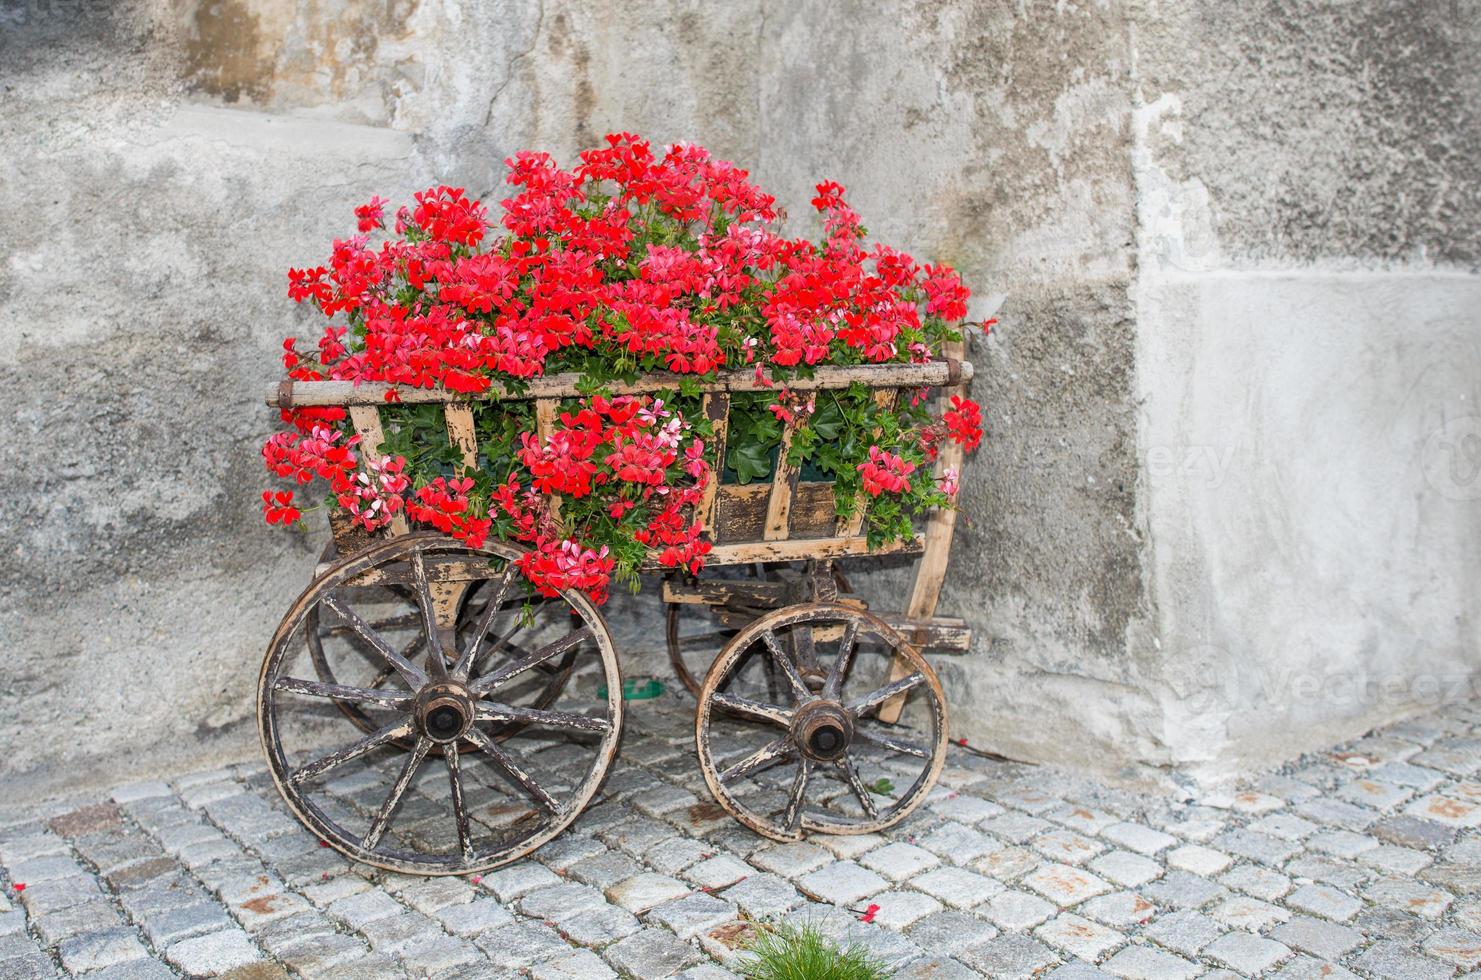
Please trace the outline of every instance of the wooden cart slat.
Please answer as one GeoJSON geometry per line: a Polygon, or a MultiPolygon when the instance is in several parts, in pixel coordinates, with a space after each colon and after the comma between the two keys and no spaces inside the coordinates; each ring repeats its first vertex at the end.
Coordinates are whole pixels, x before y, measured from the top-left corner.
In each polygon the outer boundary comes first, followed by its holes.
{"type": "Polygon", "coordinates": [[[715,527],[716,507],[720,480],[724,473],[730,399],[729,393],[715,392],[703,396],[701,409],[713,428],[712,448],[717,462],[714,476],[707,484],[696,514],[701,525],[707,528],[715,527]]]}
{"type": "MultiPolygon", "coordinates": [[[[947,569],[957,512],[956,508],[933,511],[928,515],[923,547],[924,555],[917,569],[905,617],[914,620],[930,618],[934,615],[947,569]]],[[[960,443],[947,439],[939,452],[935,472],[938,478],[948,469],[955,469],[959,474],[964,458],[964,451],[960,443]]],[[[897,723],[906,699],[898,696],[882,704],[878,711],[879,719],[888,724],[897,723]]],[[[942,388],[937,397],[944,403],[953,395],[966,395],[965,383],[942,388]]],[[[891,680],[899,679],[909,671],[909,664],[898,657],[892,666],[891,680]]],[[[956,341],[946,344],[947,357],[964,357],[964,341],[956,341]]]]}
{"type": "MultiPolygon", "coordinates": [[[[971,363],[952,359],[924,363],[817,367],[811,377],[788,378],[785,382],[758,379],[753,371],[722,372],[716,377],[697,381],[693,376],[656,372],[630,383],[615,381],[603,386],[614,394],[642,394],[697,385],[699,392],[749,392],[769,390],[782,386],[794,391],[841,389],[860,382],[873,388],[932,387],[969,381],[973,375],[971,363]]],[[[485,400],[523,400],[580,396],[579,373],[562,373],[532,379],[524,393],[511,393],[497,382],[489,391],[475,397],[443,389],[430,389],[371,382],[358,384],[348,381],[284,381],[267,389],[266,404],[280,408],[326,406],[384,405],[389,396],[402,403],[434,403],[485,400]]]]}
{"type": "Polygon", "coordinates": [[[465,404],[449,404],[445,410],[445,419],[450,443],[458,448],[462,456],[462,464],[465,470],[477,469],[477,445],[471,408],[465,404]]]}
{"type": "Polygon", "coordinates": [[[789,425],[784,428],[778,450],[778,456],[772,480],[769,487],[765,520],[762,537],[767,541],[784,540],[789,537],[792,502],[799,478],[799,468],[788,460],[795,428],[789,425]]]}
{"type": "MultiPolygon", "coordinates": [[[[368,405],[354,405],[349,408],[352,423],[361,440],[359,446],[362,462],[367,465],[376,462],[381,458],[380,447],[385,440],[378,409],[368,405]]],[[[409,528],[405,513],[398,513],[391,519],[390,530],[395,537],[408,533],[409,528]]]]}

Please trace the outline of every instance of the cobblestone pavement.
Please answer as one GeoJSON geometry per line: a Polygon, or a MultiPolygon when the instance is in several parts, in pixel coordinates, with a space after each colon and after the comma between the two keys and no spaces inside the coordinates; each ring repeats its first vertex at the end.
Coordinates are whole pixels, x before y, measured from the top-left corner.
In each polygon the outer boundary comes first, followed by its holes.
{"type": "Polygon", "coordinates": [[[243,766],[118,787],[108,798],[72,799],[0,814],[0,978],[84,975],[104,980],[186,976],[277,977],[725,977],[745,918],[806,918],[836,937],[863,942],[906,977],[1011,976],[1165,978],[1233,976],[1434,978],[1481,974],[1481,785],[1481,701],[1390,728],[1197,802],[1134,795],[1045,769],[990,761],[957,747],[930,803],[887,836],[835,837],[779,846],[744,831],[709,802],[692,759],[687,702],[666,698],[632,705],[623,752],[604,798],[536,856],[482,877],[418,879],[356,866],[324,847],[286,812],[261,766],[243,766]]]}

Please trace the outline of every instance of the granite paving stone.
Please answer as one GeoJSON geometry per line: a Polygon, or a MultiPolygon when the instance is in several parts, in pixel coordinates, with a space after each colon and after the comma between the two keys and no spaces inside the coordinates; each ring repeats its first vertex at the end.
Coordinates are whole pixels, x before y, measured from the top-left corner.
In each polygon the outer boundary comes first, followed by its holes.
{"type": "MultiPolygon", "coordinates": [[[[480,874],[427,878],[352,864],[293,821],[259,762],[93,791],[37,804],[0,804],[0,977],[71,975],[112,980],[221,975],[237,980],[430,977],[435,980],[624,975],[719,980],[739,969],[731,944],[746,920],[812,921],[837,940],[862,942],[902,977],[1051,976],[1067,980],[1102,977],[1422,978],[1481,972],[1481,706],[1436,712],[1244,781],[1232,789],[1186,795],[1131,792],[1081,776],[955,753],[928,804],[891,831],[778,844],[756,836],[712,804],[689,756],[693,702],[663,698],[630,706],[632,731],[604,798],[558,838],[512,865],[480,874]]],[[[346,769],[326,785],[325,811],[360,822],[384,797],[389,780],[346,769]]],[[[392,835],[445,829],[449,789],[444,779],[408,794],[392,835]]],[[[554,785],[580,777],[570,747],[553,745],[527,757],[554,785]]]]}
{"type": "Polygon", "coordinates": [[[643,929],[608,947],[602,954],[608,962],[627,975],[644,978],[666,978],[700,962],[704,958],[699,950],[678,938],[666,929],[654,927],[643,929]]]}
{"type": "Polygon", "coordinates": [[[1226,934],[1210,943],[1203,951],[1205,956],[1245,975],[1256,975],[1269,969],[1292,954],[1288,948],[1276,941],[1243,931],[1235,931],[1226,934]]]}
{"type": "Polygon", "coordinates": [[[216,976],[261,960],[262,956],[246,932],[240,929],[230,929],[176,942],[165,951],[165,958],[178,969],[191,976],[216,976]]]}
{"type": "Polygon", "coordinates": [[[1153,855],[1178,843],[1178,839],[1169,834],[1138,824],[1121,822],[1107,826],[1100,831],[1100,836],[1126,849],[1145,855],[1153,855]]]}
{"type": "Polygon", "coordinates": [[[1443,929],[1426,939],[1421,947],[1426,955],[1454,964],[1462,970],[1471,971],[1481,968],[1481,932],[1461,928],[1451,927],[1443,929]]]}
{"type": "MultiPolygon", "coordinates": [[[[790,911],[804,901],[803,896],[787,880],[775,875],[764,873],[754,873],[723,891],[724,900],[735,904],[741,912],[753,918],[762,919],[790,911]]],[[[871,899],[883,903],[882,896],[876,895],[871,899]]]]}
{"type": "Polygon", "coordinates": [[[800,878],[797,883],[798,887],[805,895],[818,901],[842,905],[849,905],[887,888],[889,884],[888,880],[852,861],[839,860],[824,866],[800,878]]]}
{"type": "Polygon", "coordinates": [[[1168,949],[1188,957],[1195,957],[1207,946],[1225,932],[1225,928],[1212,918],[1195,911],[1183,910],[1157,918],[1141,934],[1168,949]]]}
{"type": "Polygon", "coordinates": [[[1414,952],[1405,944],[1394,941],[1382,941],[1374,944],[1359,955],[1350,960],[1352,966],[1362,973],[1387,980],[1439,980],[1453,976],[1455,971],[1452,965],[1414,952]]]}
{"type": "Polygon", "coordinates": [[[935,869],[910,879],[909,884],[914,888],[938,899],[948,906],[963,909],[969,909],[979,905],[1004,891],[1005,886],[993,879],[956,867],[945,867],[935,869]]]}
{"type": "Polygon", "coordinates": [[[922,948],[936,953],[953,956],[966,947],[984,942],[998,935],[998,930],[986,921],[968,913],[955,910],[945,910],[925,915],[906,930],[906,934],[922,948]]]}
{"type": "Polygon", "coordinates": [[[1203,972],[1202,967],[1175,955],[1149,946],[1128,946],[1112,956],[1102,967],[1107,974],[1129,980],[1187,980],[1203,972]]]}
{"type": "Polygon", "coordinates": [[[1133,888],[1151,881],[1162,875],[1165,869],[1163,864],[1142,855],[1123,850],[1115,850],[1090,860],[1088,867],[1097,874],[1123,887],[1133,888]]]}
{"type": "Polygon", "coordinates": [[[69,938],[59,944],[58,955],[62,964],[70,973],[77,974],[98,970],[134,960],[145,959],[150,955],[132,928],[115,928],[98,932],[87,933],[69,938]]]}
{"type": "Polygon", "coordinates": [[[1072,913],[1063,913],[1035,930],[1034,934],[1045,943],[1067,954],[1089,962],[1097,962],[1110,950],[1120,945],[1125,939],[1124,935],[1072,913]]]}
{"type": "MultiPolygon", "coordinates": [[[[902,931],[926,916],[941,910],[943,906],[939,900],[919,892],[906,890],[891,890],[871,896],[871,903],[878,906],[873,921],[882,927],[902,931]]],[[[732,889],[726,893],[726,897],[736,901],[742,911],[748,911],[741,901],[732,897],[737,889],[732,889]]]]}
{"type": "Polygon", "coordinates": [[[1076,912],[1113,927],[1125,929],[1151,921],[1158,913],[1158,907],[1143,896],[1131,891],[1120,891],[1089,900],[1081,905],[1076,912]]]}
{"type": "Polygon", "coordinates": [[[1349,927],[1321,919],[1298,915],[1271,930],[1270,937],[1292,948],[1304,951],[1325,960],[1335,960],[1341,957],[1364,941],[1363,933],[1349,927]]]}
{"type": "Polygon", "coordinates": [[[1035,939],[1020,933],[1005,933],[981,944],[968,947],[956,955],[958,959],[984,976],[1011,978],[1031,978],[1058,962],[1058,957],[1047,947],[1035,939]]]}

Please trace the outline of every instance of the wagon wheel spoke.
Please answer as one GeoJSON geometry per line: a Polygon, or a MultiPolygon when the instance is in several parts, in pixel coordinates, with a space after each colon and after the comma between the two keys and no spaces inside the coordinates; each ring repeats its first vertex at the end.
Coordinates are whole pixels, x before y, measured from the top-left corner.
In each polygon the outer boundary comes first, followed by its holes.
{"type": "Polygon", "coordinates": [[[413,726],[408,720],[398,720],[354,743],[295,770],[289,777],[289,781],[296,785],[315,777],[362,756],[385,744],[412,734],[413,726]]]}
{"type": "MultiPolygon", "coordinates": [[[[368,621],[372,628],[378,631],[385,630],[395,631],[418,625],[420,621],[420,614],[408,614],[380,619],[372,619],[368,621]]],[[[339,636],[352,631],[346,626],[333,626],[325,628],[321,631],[323,636],[339,636]]]]}
{"type": "Polygon", "coordinates": [[[468,731],[467,736],[507,774],[552,814],[559,814],[561,810],[560,804],[501,746],[479,730],[475,728],[468,731]]]}
{"type": "Polygon", "coordinates": [[[399,776],[379,809],[373,818],[370,826],[362,840],[362,847],[368,851],[374,851],[388,828],[396,810],[425,758],[432,746],[432,740],[421,736],[408,756],[399,776]]]}
{"type": "Polygon", "coordinates": [[[524,622],[517,622],[506,636],[496,637],[486,650],[476,654],[469,671],[469,677],[478,676],[488,663],[493,655],[501,651],[509,651],[517,655],[522,655],[528,652],[525,648],[513,642],[514,638],[525,628],[524,622]]]}
{"type": "Polygon", "coordinates": [[[445,680],[448,676],[448,669],[438,626],[435,603],[432,594],[423,551],[419,548],[412,551],[410,561],[413,581],[416,592],[416,602],[420,610],[423,634],[428,638],[428,670],[435,680],[445,680]]]}
{"type": "Polygon", "coordinates": [[[848,710],[856,716],[868,711],[895,697],[906,693],[925,682],[925,676],[920,673],[914,673],[888,684],[863,697],[851,702],[847,706],[848,710]]]}
{"type": "Polygon", "coordinates": [[[414,700],[411,694],[394,694],[373,688],[362,688],[314,681],[290,677],[282,677],[277,680],[274,687],[279,690],[310,696],[356,703],[366,703],[386,708],[405,708],[414,700]]]}
{"type": "Polygon", "coordinates": [[[791,632],[791,643],[794,653],[794,662],[809,670],[815,670],[817,666],[816,647],[811,625],[803,623],[796,626],[791,632]]]}
{"type": "Polygon", "coordinates": [[[784,736],[769,743],[737,763],[719,773],[718,777],[721,783],[729,783],[757,773],[778,764],[791,754],[793,746],[789,736],[784,736]]]}
{"type": "Polygon", "coordinates": [[[509,664],[482,678],[470,687],[470,691],[477,697],[484,696],[496,690],[511,678],[554,657],[573,649],[594,635],[589,625],[583,627],[509,664]]]}
{"type": "Polygon", "coordinates": [[[390,647],[382,636],[351,608],[342,602],[330,592],[323,595],[321,602],[337,615],[344,619],[353,631],[373,647],[378,654],[394,667],[412,689],[418,689],[426,682],[426,675],[403,655],[390,647]]]}
{"type": "Polygon", "coordinates": [[[465,861],[471,862],[474,858],[474,853],[468,808],[465,799],[460,764],[460,756],[458,746],[454,743],[444,746],[444,756],[449,772],[451,800],[458,839],[459,848],[465,861]]]}
{"type": "Polygon", "coordinates": [[[822,695],[825,699],[835,700],[839,697],[844,680],[848,674],[856,648],[859,624],[857,620],[849,619],[844,627],[843,633],[839,641],[838,651],[827,676],[822,695]]]}
{"type": "Polygon", "coordinates": [[[813,697],[791,659],[782,651],[773,632],[769,629],[761,632],[761,637],[778,669],[785,676],[794,696],[798,703],[804,703],[813,697]]]}
{"type": "MultiPolygon", "coordinates": [[[[922,804],[936,782],[945,755],[947,722],[944,695],[931,665],[880,619],[850,605],[820,603],[773,610],[741,630],[719,654],[699,695],[696,745],[703,777],[717,802],[746,826],[774,840],[796,841],[805,833],[859,834],[877,832],[899,824],[922,804]],[[765,696],[732,681],[756,655],[774,671],[778,685],[791,686],[797,702],[784,695],[768,704],[765,696]],[[881,705],[904,695],[926,699],[922,730],[889,726],[873,717],[881,705]],[[874,644],[882,645],[890,663],[906,665],[902,677],[873,676],[859,670],[862,651],[874,644]],[[884,794],[871,791],[868,781],[876,774],[866,759],[887,758],[889,778],[902,787],[884,794]],[[721,731],[743,740],[744,747],[733,753],[719,751],[721,731]],[[798,661],[812,642],[818,669],[804,671],[798,661]],[[782,763],[787,766],[753,779],[744,778],[782,763]],[[797,640],[798,629],[810,631],[802,641],[797,640]]],[[[744,679],[762,687],[754,665],[744,679]]]]}
{"type": "Polygon", "coordinates": [[[268,649],[257,688],[258,729],[275,781],[292,811],[320,840],[358,861],[408,874],[482,873],[525,856],[560,832],[597,796],[616,753],[624,713],[617,650],[601,614],[581,595],[565,594],[524,608],[519,548],[497,541],[476,549],[429,532],[415,532],[369,546],[324,568],[284,617],[268,649]],[[606,693],[600,698],[561,696],[576,670],[591,671],[606,693]],[[505,744],[523,730],[530,742],[505,744]],[[528,750],[559,745],[554,753],[528,750]],[[348,732],[336,738],[330,723],[348,732]]]}
{"type": "Polygon", "coordinates": [[[851,759],[846,756],[839,761],[839,765],[845,775],[846,779],[867,816],[872,820],[878,819],[878,809],[869,791],[862,781],[851,759]]]}
{"type": "Polygon", "coordinates": [[[494,596],[487,602],[453,669],[454,676],[466,679],[469,673],[478,650],[485,640],[502,607],[503,601],[518,571],[518,566],[511,562],[505,570],[498,582],[494,596]]]}
{"type": "Polygon", "coordinates": [[[475,720],[491,722],[514,722],[530,725],[545,726],[584,731],[607,732],[612,726],[606,719],[591,717],[570,712],[497,704],[480,704],[475,712],[475,720]]]}
{"type": "Polygon", "coordinates": [[[796,833],[799,828],[806,789],[811,772],[812,761],[804,756],[799,758],[798,771],[790,790],[786,807],[783,816],[784,828],[790,833],[796,833]]]}
{"type": "Polygon", "coordinates": [[[924,747],[914,742],[872,731],[862,727],[855,727],[855,736],[881,746],[893,752],[925,759],[930,758],[931,753],[924,747]]]}
{"type": "Polygon", "coordinates": [[[785,728],[791,726],[792,712],[786,708],[723,692],[716,692],[711,699],[713,703],[735,714],[779,725],[785,728]]]}

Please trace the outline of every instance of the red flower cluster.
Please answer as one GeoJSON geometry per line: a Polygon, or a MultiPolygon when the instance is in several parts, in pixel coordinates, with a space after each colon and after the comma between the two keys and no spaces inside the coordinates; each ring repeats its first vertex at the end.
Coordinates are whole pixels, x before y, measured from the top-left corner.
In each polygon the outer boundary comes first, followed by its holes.
{"type": "Polygon", "coordinates": [[[864,490],[875,498],[885,491],[896,493],[908,492],[910,488],[909,476],[916,468],[915,464],[903,459],[899,456],[881,449],[877,446],[870,446],[869,459],[856,468],[862,474],[864,490]]]}
{"type": "Polygon", "coordinates": [[[980,443],[982,437],[980,405],[972,401],[953,395],[951,399],[951,406],[942,414],[949,438],[961,444],[966,451],[974,450],[980,443]]]}
{"type": "Polygon", "coordinates": [[[473,548],[481,548],[493,523],[490,519],[477,517],[470,507],[469,493],[475,482],[470,478],[448,480],[441,476],[416,491],[415,500],[406,502],[407,513],[410,518],[429,525],[456,539],[463,541],[473,548]]]}
{"type": "MultiPolygon", "coordinates": [[[[335,242],[326,264],[288,271],[288,295],[333,320],[313,345],[284,342],[284,369],[295,380],[331,379],[444,389],[472,395],[558,370],[581,371],[594,391],[610,379],[659,370],[694,376],[754,363],[758,376],[816,365],[922,361],[932,357],[952,321],[965,316],[968,291],[950,266],[917,264],[911,255],[880,245],[865,251],[861,221],[837,183],[819,183],[813,204],[822,215],[826,235],[820,243],[784,237],[769,226],[779,215],[773,198],[752,184],[748,173],[694,145],[675,144],[660,155],[640,137],[613,133],[568,171],[546,153],[520,152],[506,162],[511,195],[499,202],[497,217],[459,188],[439,186],[417,194],[377,245],[369,235],[386,229],[386,200],[376,197],[355,209],[358,233],[335,242]]],[[[568,402],[555,431],[543,441],[525,432],[514,446],[492,447],[486,458],[513,459],[510,473],[463,473],[394,457],[360,468],[343,408],[290,409],[262,452],[271,473],[301,483],[326,479],[337,503],[367,530],[381,528],[398,514],[476,545],[492,533],[533,547],[521,567],[541,591],[574,587],[602,597],[616,568],[632,571],[633,541],[655,551],[664,564],[698,570],[709,547],[691,513],[714,469],[690,423],[659,401],[595,397],[568,402]],[[591,507],[552,507],[555,498],[596,501],[591,507]]],[[[909,493],[914,461],[876,445],[857,469],[869,493],[909,493]]],[[[963,399],[945,417],[946,434],[972,449],[981,438],[980,412],[963,399]]],[[[772,411],[793,428],[808,425],[816,403],[789,396],[783,384],[772,411]]],[[[266,520],[286,524],[300,515],[289,499],[264,498],[266,520]]],[[[927,459],[916,440],[912,459],[927,459]]]]}

